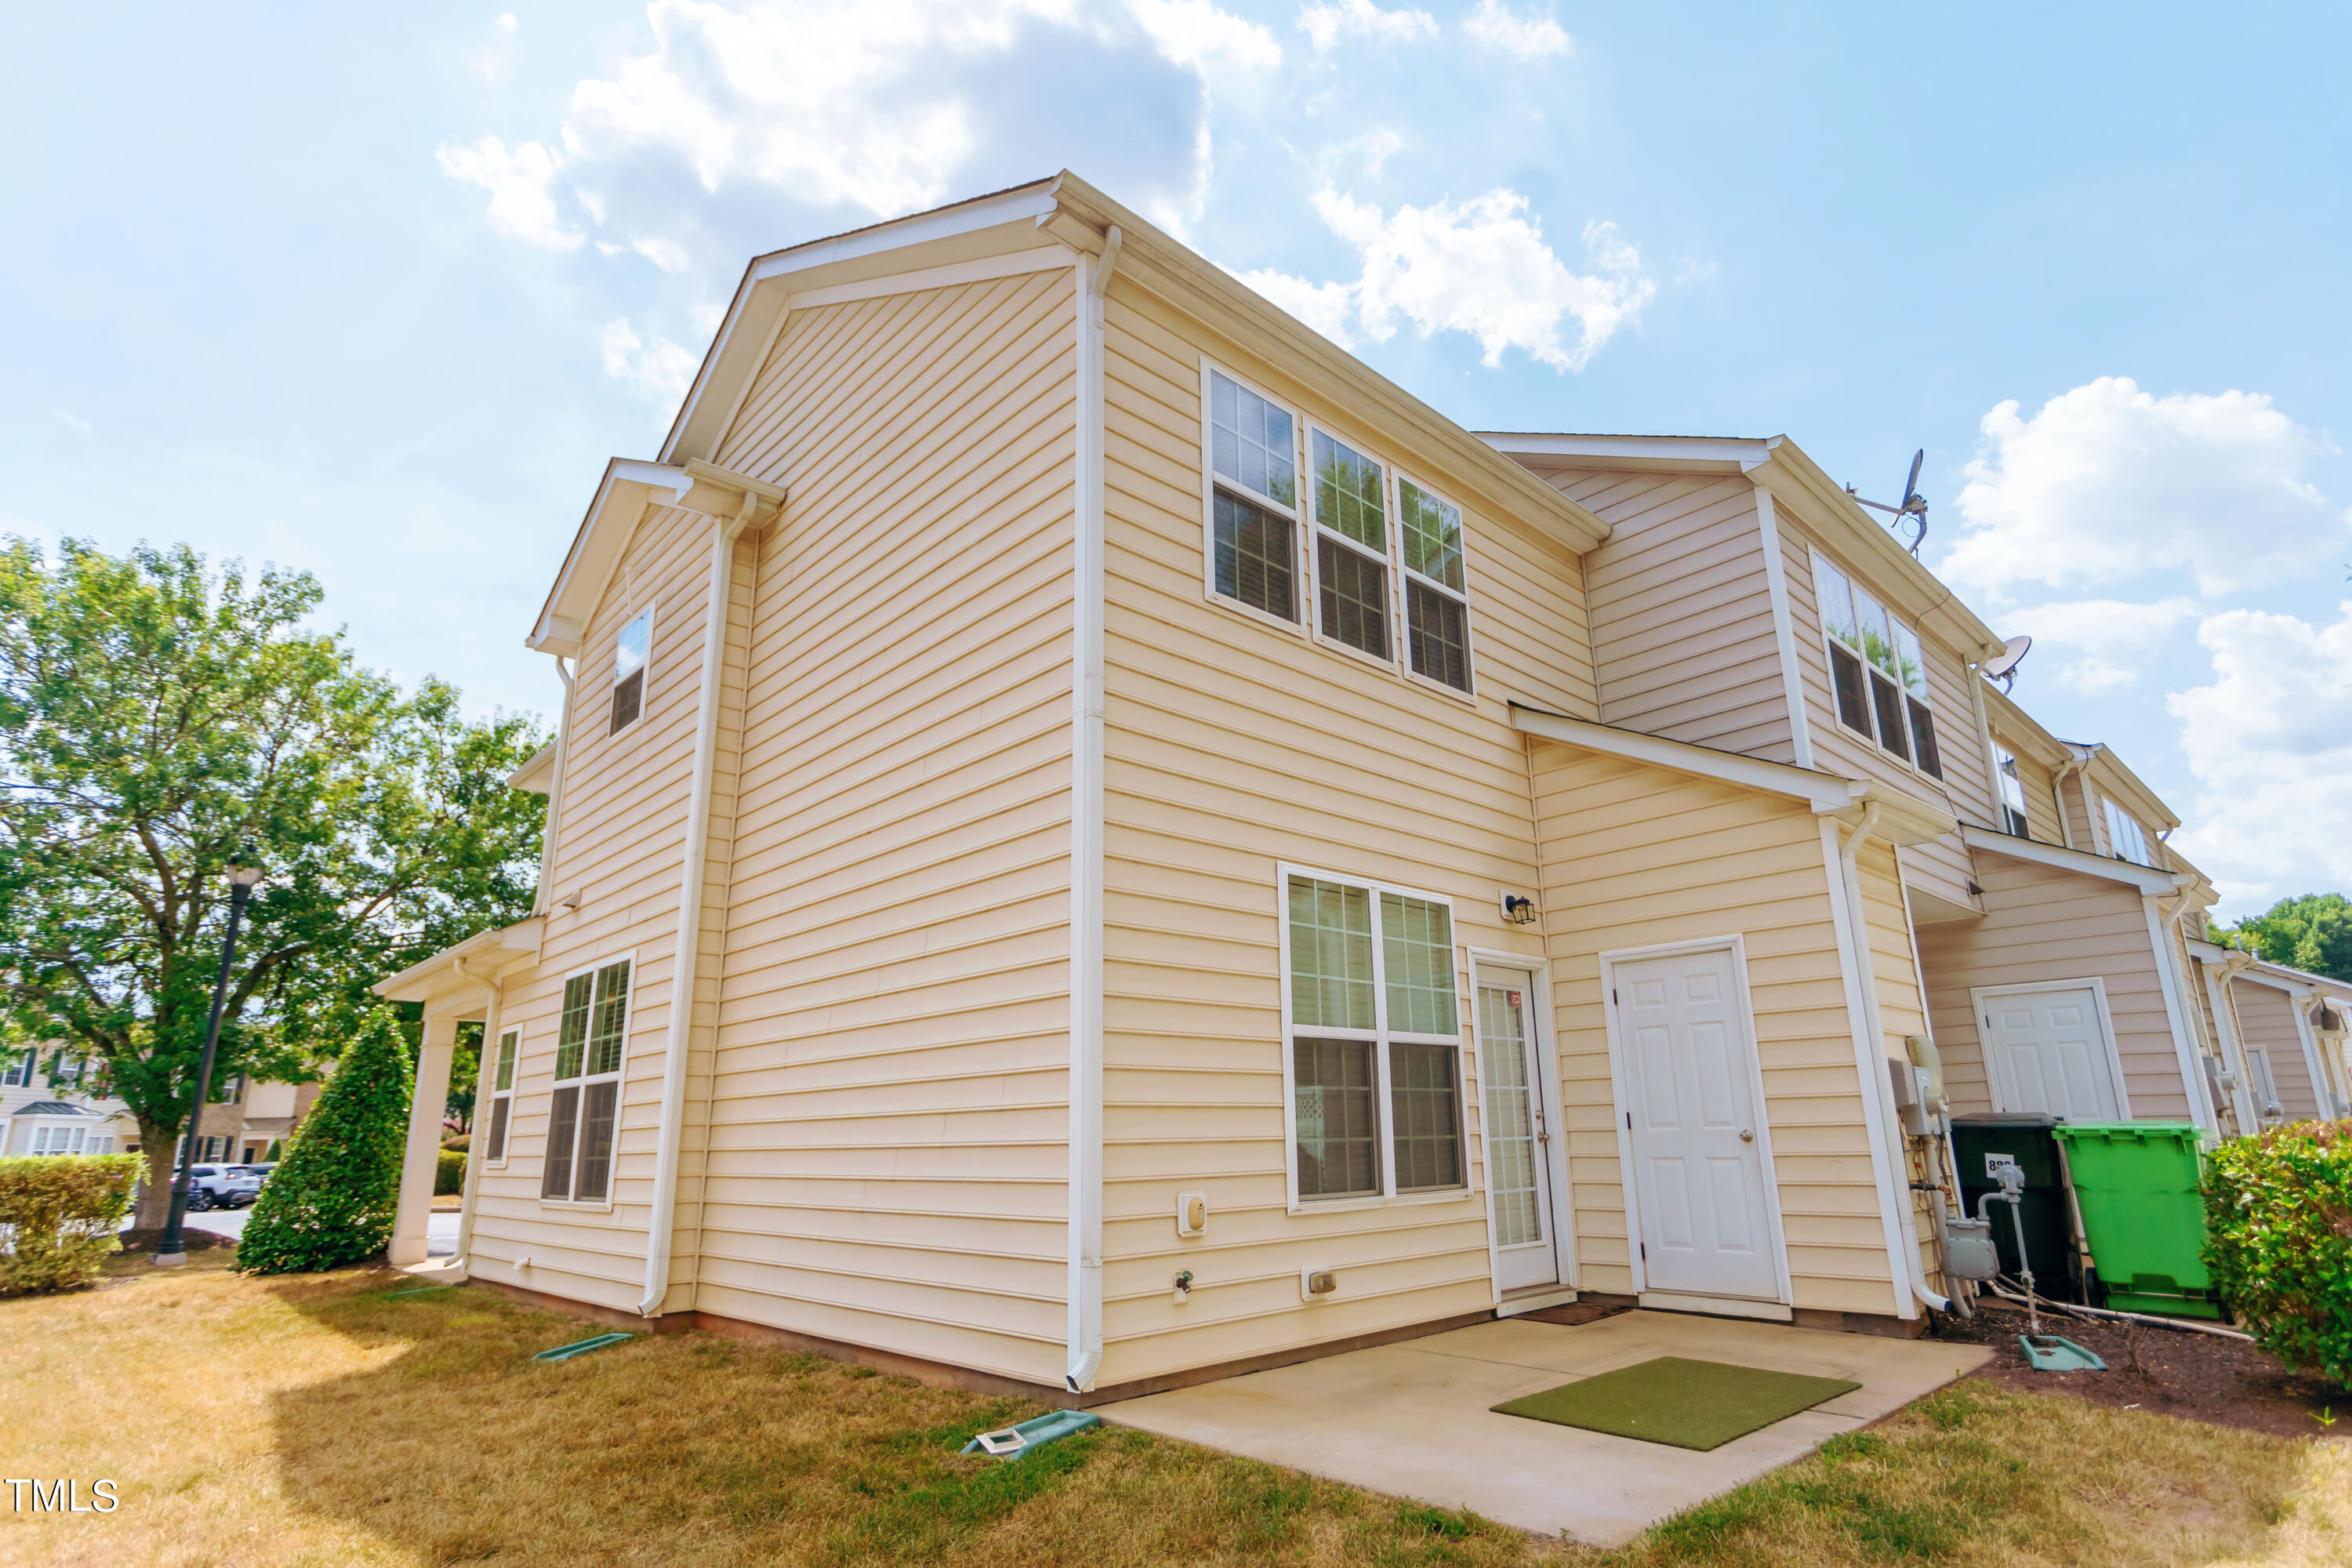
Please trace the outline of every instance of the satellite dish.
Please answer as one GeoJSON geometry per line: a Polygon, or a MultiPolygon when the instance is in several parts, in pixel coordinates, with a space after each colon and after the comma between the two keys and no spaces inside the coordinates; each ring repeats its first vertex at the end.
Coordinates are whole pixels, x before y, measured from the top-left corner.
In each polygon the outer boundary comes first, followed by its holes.
{"type": "Polygon", "coordinates": [[[1861,505],[1887,513],[1898,520],[1908,518],[1916,521],[1917,531],[1908,548],[1915,558],[1927,531],[1927,503],[1916,489],[1916,482],[1924,459],[1924,448],[1916,451],[1906,479],[1903,500],[1899,506],[1893,506],[1859,497],[1852,484],[1845,485],[1845,492],[1861,505]]]}
{"type": "Polygon", "coordinates": [[[1986,662],[1979,672],[1986,678],[2000,679],[2005,692],[2010,689],[2018,666],[2030,649],[2032,640],[2029,635],[2020,635],[2007,639],[2001,653],[1986,662]]]}

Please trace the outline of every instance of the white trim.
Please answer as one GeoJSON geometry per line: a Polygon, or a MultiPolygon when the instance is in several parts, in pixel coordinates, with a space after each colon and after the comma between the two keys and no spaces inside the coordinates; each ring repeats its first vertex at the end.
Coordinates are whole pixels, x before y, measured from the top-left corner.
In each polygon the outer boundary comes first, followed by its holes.
{"type": "Polygon", "coordinates": [[[2308,1007],[2311,993],[2306,989],[2292,994],[2290,1005],[2311,1083],[2315,1114],[2320,1120],[2334,1121],[2338,1116],[2335,1081],[2326,1074],[2309,1017],[2308,1007]]]}
{"type": "Polygon", "coordinates": [[[1753,489],[1764,559],[1764,569],[1785,700],[1789,712],[1794,765],[1811,771],[1815,765],[1810,729],[1809,705],[1798,657],[1793,609],[1773,498],[1765,485],[1754,484],[1753,489]]]}
{"type": "Polygon", "coordinates": [[[1368,877],[1285,862],[1276,863],[1275,883],[1279,985],[1286,1207],[1296,1215],[1475,1199],[1479,1190],[1472,1182],[1466,1100],[1475,1064],[1465,1064],[1463,1021],[1468,1005],[1460,993],[1465,960],[1454,901],[1451,897],[1368,877]],[[1362,1041],[1373,1046],[1373,1085],[1379,1192],[1339,1197],[1302,1198],[1298,1189],[1295,1036],[1301,1033],[1318,1038],[1362,1041]],[[1332,883],[1367,890],[1370,904],[1374,1025],[1370,1030],[1331,1026],[1300,1029],[1294,1022],[1288,886],[1294,879],[1332,883]],[[1451,1045],[1454,1055],[1458,1186],[1399,1191],[1396,1184],[1390,1047],[1392,1038],[1405,1044],[1451,1045]],[[1380,903],[1384,893],[1439,905],[1446,910],[1457,1029],[1452,1038],[1389,1027],[1385,948],[1380,903]]]}
{"type": "Polygon", "coordinates": [[[2219,1117],[2208,1096],[2206,1083],[2197,1063],[2198,1049],[2190,1027],[2187,995],[2177,971],[2175,953],[2156,895],[2143,893],[2142,902],[2183,1088],[2192,1120],[2210,1133],[2219,1136],[2219,1117]]]}
{"type": "Polygon", "coordinates": [[[1727,1298],[1673,1292],[1641,1291],[1637,1296],[1637,1305],[1645,1309],[1786,1322],[1793,1321],[1793,1309],[1784,1302],[1767,1302],[1748,1299],[1727,1298]]]}
{"type": "Polygon", "coordinates": [[[2246,1049],[2238,1029],[2233,1005],[2227,991],[2226,981],[2229,976],[2226,962],[2216,963],[2193,956],[2215,1021],[2224,1065],[2231,1068],[2237,1081],[2231,1099],[2241,1135],[2259,1131],[2263,1120],[2253,1096],[2246,1049]]]}
{"type": "Polygon", "coordinates": [[[531,914],[536,917],[547,914],[554,899],[551,881],[560,826],[568,751],[567,737],[573,723],[576,697],[576,655],[573,668],[566,669],[563,655],[551,655],[563,691],[556,737],[551,744],[553,754],[549,763],[550,784],[542,824],[542,850],[539,878],[531,914]]]}
{"type": "Polygon", "coordinates": [[[682,1118],[698,969],[717,742],[716,733],[733,583],[733,560],[738,539],[769,507],[765,498],[747,490],[734,517],[716,520],[711,546],[697,717],[677,897],[677,910],[656,1134],[654,1177],[640,1315],[651,1318],[661,1314],[669,1292],[678,1169],[683,1140],[682,1118]]]}
{"type": "Polygon", "coordinates": [[[452,1263],[461,1272],[467,1268],[478,1204],[478,1194],[486,1169],[505,1169],[505,1153],[512,1147],[514,1082],[519,1080],[520,1059],[520,1029],[506,1031],[501,1028],[503,979],[494,975],[486,984],[487,996],[482,1054],[478,1060],[475,1134],[469,1137],[457,1236],[452,1263]],[[477,1155],[477,1142],[488,1130],[482,1112],[486,1067],[489,1083],[489,1105],[494,1114],[498,1100],[505,1100],[507,1117],[499,1159],[494,1163],[477,1155]],[[502,1095],[495,1089],[498,1057],[505,1033],[514,1035],[516,1047],[514,1070],[508,1089],[502,1095]]]}
{"type": "Polygon", "coordinates": [[[747,281],[760,284],[824,266],[963,235],[1020,220],[1048,216],[1058,209],[1053,181],[1039,181],[1004,192],[914,215],[771,253],[751,262],[747,281]]]}
{"type": "MultiPolygon", "coordinates": [[[[1902,1250],[1907,1238],[1907,1166],[1898,1172],[1890,1158],[1893,1134],[1892,1085],[1875,1005],[1874,971],[1868,960],[1866,921],[1852,900],[1859,900],[1847,879],[1839,826],[1826,818],[1820,826],[1834,938],[1837,945],[1865,1129],[1897,1317],[1907,1320],[1919,1316],[1909,1277],[1913,1271],[1902,1250]]],[[[1914,1240],[1910,1258],[1917,1257],[1914,1240]]]]}
{"type": "Polygon", "coordinates": [[[1988,998],[2085,988],[2094,992],[2095,1015],[2105,1052],[2105,1061],[2117,1108],[2117,1121],[2133,1120],[2129,1091],[2103,976],[2076,977],[1970,988],[1969,994],[1972,1019],[1983,1060],[1988,1095],[1996,1113],[2023,1110],[2008,1102],[1987,1041],[1984,1005],[1988,998]]]}
{"type": "Polygon", "coordinates": [[[1404,668],[1398,561],[1392,464],[1331,429],[1325,422],[1310,416],[1301,423],[1304,462],[1301,467],[1299,510],[1307,544],[1307,579],[1309,584],[1308,632],[1315,644],[1396,675],[1404,668]],[[1380,564],[1384,575],[1386,655],[1377,655],[1325,634],[1319,628],[1319,543],[1327,532],[1338,547],[1380,564]],[[1383,546],[1378,552],[1319,520],[1313,473],[1314,437],[1318,433],[1360,459],[1375,464],[1381,475],[1383,546]]]}
{"type": "Polygon", "coordinates": [[[1437,693],[1475,706],[1477,677],[1469,552],[1469,510],[1436,488],[1405,474],[1399,465],[1388,466],[1389,492],[1394,520],[1392,546],[1400,672],[1405,679],[1437,693]],[[1412,579],[1418,579],[1433,592],[1459,603],[1464,614],[1464,658],[1468,686],[1459,689],[1413,670],[1408,590],[1412,579]],[[1460,529],[1463,587],[1457,591],[1409,567],[1404,561],[1402,488],[1408,483],[1433,501],[1454,510],[1460,529]]]}
{"type": "MultiPolygon", "coordinates": [[[[487,1092],[492,1101],[504,1098],[508,1102],[508,1119],[498,1157],[478,1162],[488,1169],[503,1171],[510,1161],[513,1138],[513,1102],[520,1079],[521,1058],[520,1025],[510,1028],[500,1028],[498,1005],[502,990],[502,981],[492,981],[492,1000],[484,1035],[488,1050],[492,1087],[487,1092]],[[516,1048],[509,1087],[502,1091],[495,1087],[499,1051],[502,1049],[504,1037],[514,1037],[516,1048]]],[[[477,1121],[482,1121],[478,1110],[477,1121]]]]}
{"type": "MultiPolygon", "coordinates": [[[[1905,632],[1919,649],[1922,681],[1927,682],[1927,645],[1914,624],[1899,617],[1895,606],[1856,580],[1857,574],[1827,556],[1819,547],[1811,547],[1809,552],[1816,609],[1816,622],[1822,645],[1830,699],[1830,719],[1838,728],[1862,737],[1881,759],[1889,759],[1911,773],[1934,782],[1938,788],[1949,787],[1940,773],[1929,772],[1916,761],[1917,735],[1906,704],[1916,701],[1934,717],[1933,697],[1912,693],[1898,675],[1893,678],[1903,727],[1904,752],[1894,752],[1883,745],[1874,680],[1887,678],[1887,672],[1873,664],[1863,649],[1843,643],[1831,629],[1827,616],[1819,611],[1822,601],[1821,571],[1825,565],[1846,581],[1850,592],[1865,592],[1879,605],[1891,633],[1905,632]],[[1840,651],[1855,659],[1861,668],[1865,711],[1872,729],[1860,731],[1845,722],[1836,688],[1836,656],[1840,651]]],[[[1902,653],[1899,645],[1893,650],[1899,661],[1902,653]]],[[[1937,740],[1939,763],[1941,739],[1937,740]]]]}
{"type": "MultiPolygon", "coordinates": [[[[577,1192],[581,1132],[584,1130],[586,1090],[591,1084],[613,1080],[616,1085],[614,1140],[605,1198],[599,1200],[546,1197],[544,1192],[549,1136],[542,1133],[542,1153],[535,1198],[544,1206],[608,1211],[613,1205],[613,1190],[618,1177],[626,1068],[630,1059],[629,1038],[635,1023],[640,970],[636,948],[571,967],[556,979],[556,1026],[548,1092],[548,1113],[551,1129],[553,1093],[566,1085],[578,1087],[572,1154],[568,1168],[569,1190],[577,1192]],[[596,995],[593,976],[602,969],[626,963],[628,970],[620,1032],[621,1059],[609,1073],[588,1072],[589,1051],[594,1038],[596,995]],[[591,976],[587,1031],[582,1039],[581,1070],[572,1078],[560,1078],[563,994],[571,979],[591,976]]],[[[520,1075],[520,1047],[519,1041],[518,1082],[520,1075]]]]}
{"type": "MultiPolygon", "coordinates": [[[[1575,1246],[1575,1226],[1566,1157],[1568,1128],[1559,1085],[1559,1058],[1554,1037],[1549,965],[1544,958],[1468,945],[1470,994],[1466,1019],[1471,1037],[1470,1058],[1479,1089],[1480,1160],[1483,1167],[1487,1163],[1485,1068],[1477,996],[1481,965],[1527,973],[1532,981],[1526,1013],[1536,1034],[1534,1057],[1538,1066],[1538,1081],[1529,1088],[1551,1136],[1541,1144],[1551,1198],[1549,1223],[1559,1286],[1572,1295],[1580,1284],[1575,1246]]],[[[1491,1167],[1480,1186],[1486,1190],[1490,1275],[1498,1312],[1503,1305],[1491,1167]]]]}
{"type": "MultiPolygon", "coordinates": [[[[1649,1297],[1646,1270],[1631,1132],[1631,1052],[1623,1039],[1616,991],[1617,964],[1689,953],[1722,952],[1730,955],[1736,1005],[1744,1026],[1759,1173],[1780,1303],[1784,1308],[1793,1301],[1793,1286],[1771,1141],[1771,1114],[1761,1073],[1760,1048],[1748,973],[1743,934],[1734,934],[1604,951],[1598,955],[1605,1039],[1611,1061],[1612,1115],[1619,1145],[1621,1182],[1625,1194],[1623,1211],[1633,1281],[1636,1294],[1649,1297]]],[[[1717,1300],[1668,1292],[1657,1300],[1676,1302],[1717,1300]]]]}
{"type": "Polygon", "coordinates": [[[1522,732],[1607,754],[1805,802],[1819,813],[1851,808],[1868,787],[1866,783],[1559,715],[1514,703],[1510,707],[1513,728],[1522,732]]]}
{"type": "Polygon", "coordinates": [[[1103,301],[1123,237],[1112,227],[1100,258],[1080,255],[1075,262],[1074,350],[1076,397],[1075,455],[1074,600],[1071,650],[1072,785],[1070,857],[1071,906],[1068,1175],[1067,1179],[1066,1388],[1078,1394],[1093,1388],[1103,1355],[1105,788],[1104,784],[1105,633],[1104,387],[1103,301]]]}
{"type": "Polygon", "coordinates": [[[1203,596],[1207,603],[1303,640],[1310,640],[1314,605],[1302,536],[1304,445],[1305,419],[1296,408],[1203,353],[1200,359],[1200,406],[1203,596]],[[1219,592],[1215,578],[1215,494],[1220,485],[1214,470],[1212,376],[1220,375],[1284,412],[1291,419],[1295,494],[1301,497],[1286,509],[1265,496],[1255,495],[1237,481],[1231,486],[1237,499],[1291,523],[1293,605],[1298,618],[1286,620],[1219,592]]]}
{"type": "Polygon", "coordinates": [[[2145,894],[2168,895],[2177,891],[2182,879],[2173,873],[2157,871],[2136,864],[1996,832],[1964,823],[1958,830],[1965,844],[1969,847],[2056,868],[2125,883],[2145,894]]]}
{"type": "Polygon", "coordinates": [[[1649,436],[1618,436],[1481,431],[1477,437],[1505,455],[1631,460],[1632,465],[1673,472],[1679,468],[1699,471],[1746,472],[1769,460],[1776,439],[1649,436]]]}
{"type": "Polygon", "coordinates": [[[1067,269],[1074,265],[1078,254],[1055,245],[902,272],[792,293],[779,322],[792,312],[1040,272],[1067,269]]]}

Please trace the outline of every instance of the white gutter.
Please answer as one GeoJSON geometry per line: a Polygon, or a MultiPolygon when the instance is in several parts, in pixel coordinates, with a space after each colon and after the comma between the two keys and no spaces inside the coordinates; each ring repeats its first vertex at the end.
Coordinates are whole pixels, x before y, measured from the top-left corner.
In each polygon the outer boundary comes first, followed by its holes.
{"type": "MultiPolygon", "coordinates": [[[[2093,755],[2081,755],[2062,764],[2053,775],[2053,785],[2054,803],[2058,811],[2064,847],[2073,849],[2082,849],[2074,842],[2067,805],[2063,791],[2068,779],[2085,771],[2093,759],[2093,755]]],[[[2088,794],[2084,791],[2084,797],[2086,824],[2091,824],[2095,842],[2087,853],[2096,853],[2095,815],[2090,808],[2088,794]]]]}
{"type": "Polygon", "coordinates": [[[2211,1008],[2223,1052],[2222,1060],[2236,1080],[2232,1101],[2241,1135],[2260,1131],[2263,1119],[2253,1100],[2251,1076],[2227,986],[2233,971],[2232,961],[2246,955],[2234,952],[2217,964],[2196,961],[2211,1008]]]}
{"type": "Polygon", "coordinates": [[[551,769],[551,776],[547,808],[543,818],[541,859],[532,914],[548,914],[552,900],[551,879],[557,837],[558,822],[562,801],[568,735],[576,686],[575,675],[561,656],[553,658],[564,692],[551,769]]]}
{"type": "Polygon", "coordinates": [[[1076,261],[1077,413],[1076,416],[1073,642],[1073,777],[1071,868],[1071,1003],[1066,1389],[1073,1394],[1092,1390],[1103,1356],[1102,1234],[1103,1230],[1104,808],[1104,643],[1105,592],[1103,299],[1118,260],[1124,236],[1112,225],[1099,258],[1080,253],[1076,261]]]}
{"type": "MultiPolygon", "coordinates": [[[[2207,1094],[2207,1087],[2195,1059],[2196,1048],[2189,1033],[2186,992],[2178,975],[2174,950],[2168,935],[2168,914],[2157,894],[2142,893],[2143,909],[2159,974],[2160,989],[2176,1048],[2176,1056],[2191,1119],[2209,1132],[2219,1136],[2218,1116],[2207,1094]]],[[[2185,901],[2186,892],[2178,895],[2185,901]]]]}
{"type": "Polygon", "coordinates": [[[681,1134],[680,1127],[698,967],[720,681],[734,542],[761,501],[748,490],[734,518],[720,520],[712,543],[697,726],[677,907],[677,928],[667,1030],[655,1177],[643,1295],[636,1310],[647,1318],[658,1315],[668,1292],[681,1134]]]}
{"type": "Polygon", "coordinates": [[[1834,821],[1822,823],[1834,932],[1846,958],[1844,978],[1866,1131],[1891,1268],[1891,1286],[1899,1319],[1916,1318],[1916,1297],[1943,1310],[1949,1303],[1926,1288],[1918,1262],[1917,1242],[1908,1203],[1907,1163],[1902,1150],[1870,955],[1865,907],[1860,892],[1857,860],[1861,847],[1874,831],[1883,807],[1874,801],[1866,805],[1860,822],[1840,846],[1834,821]],[[1897,1253],[1906,1258],[1906,1268],[1893,1268],[1897,1253]]]}

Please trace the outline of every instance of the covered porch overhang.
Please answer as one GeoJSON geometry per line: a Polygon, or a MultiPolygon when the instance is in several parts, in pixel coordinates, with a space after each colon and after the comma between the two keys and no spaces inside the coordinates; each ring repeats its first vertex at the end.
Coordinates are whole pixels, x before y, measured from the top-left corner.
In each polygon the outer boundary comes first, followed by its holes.
{"type": "Polygon", "coordinates": [[[494,1029],[498,978],[509,964],[536,957],[544,921],[536,916],[515,924],[478,933],[373,984],[372,992],[390,1001],[420,1004],[424,1016],[394,1232],[387,1252],[390,1262],[403,1268],[425,1262],[427,1256],[427,1226],[458,1024],[478,1020],[494,1029]]]}

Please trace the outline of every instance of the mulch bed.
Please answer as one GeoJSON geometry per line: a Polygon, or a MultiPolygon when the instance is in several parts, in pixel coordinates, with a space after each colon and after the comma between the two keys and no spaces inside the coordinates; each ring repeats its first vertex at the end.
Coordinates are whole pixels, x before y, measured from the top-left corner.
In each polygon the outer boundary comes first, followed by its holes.
{"type": "Polygon", "coordinates": [[[2044,1310],[2043,1333],[2062,1335],[2103,1358],[2108,1371],[2037,1372],[2028,1364],[2017,1340],[2028,1324],[2023,1308],[1979,1300],[1974,1320],[1938,1315],[1932,1337],[1945,1342],[1992,1345],[1998,1357],[1978,1375],[2016,1391],[2077,1398],[2109,1407],[2131,1408],[2284,1436],[2352,1437],[2352,1394],[2289,1371],[2252,1344],[2212,1335],[2146,1325],[2072,1318],[2044,1310]],[[2347,1418],[2332,1428],[2322,1417],[2347,1418]]]}
{"type": "MultiPolygon", "coordinates": [[[[191,1254],[225,1247],[234,1249],[236,1244],[236,1238],[193,1226],[185,1226],[182,1233],[184,1252],[191,1254]]],[[[121,1232],[121,1250],[122,1254],[152,1253],[163,1238],[163,1228],[157,1227],[121,1232]]]]}

